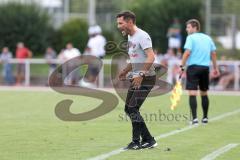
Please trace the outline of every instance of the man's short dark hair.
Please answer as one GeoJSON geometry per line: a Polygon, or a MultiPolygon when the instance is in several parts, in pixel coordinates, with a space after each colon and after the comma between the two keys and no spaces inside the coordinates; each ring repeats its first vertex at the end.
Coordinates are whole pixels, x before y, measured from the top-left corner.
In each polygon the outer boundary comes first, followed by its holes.
{"type": "Polygon", "coordinates": [[[186,24],[187,26],[187,24],[191,24],[192,27],[196,27],[199,32],[201,28],[200,23],[197,19],[191,19],[187,21],[186,24]]]}
{"type": "Polygon", "coordinates": [[[135,25],[136,21],[136,16],[133,12],[129,11],[125,11],[118,13],[116,17],[117,18],[123,17],[123,19],[129,21],[127,20],[132,20],[135,25]]]}

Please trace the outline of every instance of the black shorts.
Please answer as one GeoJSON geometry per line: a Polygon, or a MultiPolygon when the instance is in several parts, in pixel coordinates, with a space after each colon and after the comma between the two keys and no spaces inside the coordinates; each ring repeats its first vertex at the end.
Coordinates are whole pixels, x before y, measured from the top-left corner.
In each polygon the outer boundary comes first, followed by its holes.
{"type": "Polygon", "coordinates": [[[189,90],[196,90],[200,89],[202,91],[207,91],[209,88],[209,67],[206,66],[192,65],[187,68],[187,76],[186,89],[189,90]]]}

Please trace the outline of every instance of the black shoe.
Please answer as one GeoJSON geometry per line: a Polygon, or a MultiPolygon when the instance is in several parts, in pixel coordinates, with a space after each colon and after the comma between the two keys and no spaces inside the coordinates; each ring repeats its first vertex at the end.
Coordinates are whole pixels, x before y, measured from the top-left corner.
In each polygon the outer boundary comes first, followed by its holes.
{"type": "Polygon", "coordinates": [[[208,122],[208,118],[203,118],[202,120],[202,124],[207,124],[208,122]]]}
{"type": "Polygon", "coordinates": [[[141,146],[139,142],[136,142],[132,141],[132,142],[128,144],[128,146],[123,149],[125,150],[136,150],[141,149],[141,146]]]}
{"type": "Polygon", "coordinates": [[[147,148],[148,148],[148,149],[156,147],[158,145],[154,138],[150,139],[152,140],[146,141],[142,141],[141,144],[141,148],[144,148],[142,149],[147,148]]]}

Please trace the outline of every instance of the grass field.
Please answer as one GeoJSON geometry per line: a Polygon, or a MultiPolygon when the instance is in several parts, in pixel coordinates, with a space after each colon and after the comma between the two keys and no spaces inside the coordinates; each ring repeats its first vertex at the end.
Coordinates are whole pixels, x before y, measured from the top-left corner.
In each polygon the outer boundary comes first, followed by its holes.
{"type": "MultiPolygon", "coordinates": [[[[121,101],[115,110],[99,118],[83,122],[67,122],[59,120],[55,115],[54,110],[56,104],[61,100],[69,98],[75,100],[70,111],[77,113],[89,110],[95,107],[101,101],[91,98],[76,96],[64,95],[54,92],[14,91],[0,91],[0,160],[79,160],[91,158],[99,155],[107,153],[125,146],[131,139],[131,123],[124,118],[123,105],[123,101],[121,101]]],[[[143,160],[147,159],[154,160],[198,160],[222,147],[233,143],[240,144],[240,113],[239,113],[211,122],[207,126],[200,125],[197,127],[158,140],[158,147],[150,150],[126,151],[109,157],[106,159],[115,160],[127,160],[131,159],[143,160]]],[[[189,113],[187,96],[183,96],[178,108],[172,112],[169,107],[170,106],[169,95],[162,96],[149,98],[144,104],[142,111],[147,121],[147,124],[155,137],[188,126],[189,113]],[[182,118],[171,118],[177,116],[182,118]],[[163,115],[168,118],[164,119],[163,115]]],[[[210,113],[209,117],[215,117],[226,113],[235,111],[240,109],[240,105],[239,96],[230,96],[210,95],[210,113]]],[[[215,158],[219,160],[239,160],[240,154],[240,145],[215,158]]],[[[200,105],[198,105],[199,117],[200,119],[202,114],[200,105]]]]}

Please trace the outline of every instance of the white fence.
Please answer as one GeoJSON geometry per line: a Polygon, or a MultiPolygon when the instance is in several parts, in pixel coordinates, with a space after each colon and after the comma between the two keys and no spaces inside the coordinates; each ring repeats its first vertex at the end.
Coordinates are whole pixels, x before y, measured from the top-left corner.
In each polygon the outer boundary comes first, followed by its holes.
{"type": "MultiPolygon", "coordinates": [[[[234,80],[233,89],[235,90],[239,90],[240,76],[240,61],[217,61],[218,65],[225,65],[230,66],[233,68],[234,76],[234,80]]],[[[48,64],[48,61],[44,59],[25,59],[20,61],[22,62],[20,63],[25,63],[25,78],[24,85],[26,86],[28,86],[32,83],[30,82],[31,72],[30,73],[31,68],[30,65],[33,64],[48,64]]],[[[111,64],[111,60],[110,59],[108,60],[103,60],[103,65],[101,70],[100,71],[98,78],[98,87],[103,88],[104,86],[104,67],[105,65],[109,65],[111,64]]],[[[8,63],[17,64],[21,62],[17,59],[11,59],[8,63]]],[[[51,63],[55,64],[59,64],[63,63],[62,61],[55,59],[57,60],[52,60],[51,63]]],[[[47,76],[47,73],[46,74],[47,76]]]]}
{"type": "MultiPolygon", "coordinates": [[[[231,68],[231,73],[235,74],[234,75],[234,79],[233,82],[234,80],[233,86],[233,90],[238,91],[240,88],[239,89],[240,77],[240,61],[217,61],[217,65],[220,67],[221,66],[229,66],[227,67],[231,68]]],[[[180,65],[180,60],[173,63],[171,63],[169,64],[173,64],[167,67],[169,68],[168,73],[168,74],[172,74],[171,71],[171,69],[169,69],[174,67],[172,65],[177,65],[176,64],[180,65]]]]}
{"type": "MultiPolygon", "coordinates": [[[[31,74],[31,69],[30,65],[33,64],[48,64],[49,62],[45,59],[26,59],[22,60],[16,59],[11,59],[9,62],[9,63],[14,64],[19,64],[17,63],[25,64],[25,73],[24,80],[25,78],[24,84],[25,86],[29,86],[31,84],[30,79],[31,75],[30,72],[31,74]]],[[[101,88],[105,87],[104,86],[104,65],[103,65],[99,73],[98,78],[99,79],[98,82],[98,86],[101,88]]],[[[55,60],[51,60],[51,64],[62,64],[63,62],[63,61],[56,59],[55,60]]],[[[111,60],[103,60],[103,64],[111,64],[111,60]]]]}

